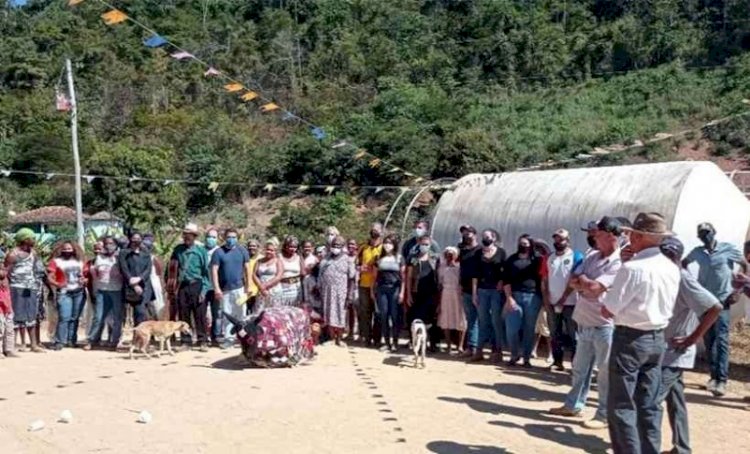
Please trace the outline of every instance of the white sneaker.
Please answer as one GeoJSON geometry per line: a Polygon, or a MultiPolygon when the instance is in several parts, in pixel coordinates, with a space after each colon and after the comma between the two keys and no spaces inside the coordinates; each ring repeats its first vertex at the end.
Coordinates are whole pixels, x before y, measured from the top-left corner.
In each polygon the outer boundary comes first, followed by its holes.
{"type": "Polygon", "coordinates": [[[716,388],[718,384],[717,380],[711,379],[706,383],[705,388],[705,389],[709,391],[709,392],[713,392],[716,388]]]}
{"type": "Polygon", "coordinates": [[[726,383],[724,382],[719,382],[711,391],[715,397],[722,397],[727,394],[726,393],[726,383]]]}
{"type": "Polygon", "coordinates": [[[608,427],[608,422],[597,419],[593,418],[595,419],[588,420],[583,423],[583,427],[590,429],[598,430],[605,429],[608,427]]]}

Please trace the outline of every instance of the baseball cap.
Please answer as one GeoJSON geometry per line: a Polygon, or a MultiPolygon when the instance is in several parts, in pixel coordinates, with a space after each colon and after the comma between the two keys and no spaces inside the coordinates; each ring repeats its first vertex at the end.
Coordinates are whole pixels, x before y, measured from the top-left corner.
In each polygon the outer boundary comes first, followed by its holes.
{"type": "Polygon", "coordinates": [[[459,231],[460,233],[464,233],[466,231],[476,234],[477,232],[475,228],[471,225],[467,224],[460,226],[459,231]]]}
{"type": "Polygon", "coordinates": [[[661,252],[669,258],[674,261],[680,260],[684,253],[684,246],[682,242],[675,237],[666,237],[661,243],[659,247],[661,252]]]}
{"type": "Polygon", "coordinates": [[[562,239],[569,239],[570,235],[568,231],[565,229],[563,229],[562,228],[557,230],[553,233],[552,237],[559,237],[562,239]]]}
{"type": "Polygon", "coordinates": [[[589,221],[587,224],[587,225],[581,227],[582,232],[583,231],[587,231],[594,230],[598,229],[597,221],[589,221]]]}
{"type": "Polygon", "coordinates": [[[598,230],[613,234],[619,236],[622,232],[622,225],[618,219],[613,217],[608,216],[604,216],[597,224],[596,222],[596,227],[598,230]]]}

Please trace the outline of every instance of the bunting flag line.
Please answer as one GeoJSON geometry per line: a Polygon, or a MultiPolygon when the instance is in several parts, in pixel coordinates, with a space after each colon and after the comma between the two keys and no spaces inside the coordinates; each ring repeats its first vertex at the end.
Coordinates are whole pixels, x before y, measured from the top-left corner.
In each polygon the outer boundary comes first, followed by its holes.
{"type": "MultiPolygon", "coordinates": [[[[225,91],[232,93],[246,90],[244,85],[208,63],[168,40],[157,32],[135,18],[116,8],[105,0],[96,0],[100,3],[110,9],[101,15],[102,20],[108,25],[113,25],[128,21],[148,33],[148,37],[142,40],[142,44],[149,48],[157,48],[169,45],[175,51],[169,55],[176,60],[192,59],[205,67],[203,74],[205,78],[214,77],[226,80],[225,91]]],[[[317,141],[322,141],[329,137],[326,131],[321,127],[314,124],[306,119],[291,112],[261,92],[248,91],[240,96],[241,101],[248,102],[256,100],[261,101],[260,112],[264,113],[278,111],[282,121],[296,120],[308,126],[311,134],[317,141]]],[[[390,169],[393,174],[404,171],[386,160],[380,158],[378,167],[390,169]]],[[[356,149],[356,145],[352,144],[345,140],[339,140],[332,146],[336,149],[350,146],[356,149]]],[[[76,6],[85,0],[67,0],[67,6],[76,6]]],[[[8,0],[26,4],[26,0],[8,0]]],[[[369,152],[365,154],[371,158],[377,158],[369,152]]],[[[407,175],[403,175],[414,177],[414,174],[407,175]]]]}
{"type": "Polygon", "coordinates": [[[217,191],[219,187],[219,183],[217,182],[212,182],[208,185],[208,189],[213,192],[215,192],[217,191]]]}
{"type": "Polygon", "coordinates": [[[113,25],[118,24],[127,20],[128,16],[120,10],[114,9],[101,15],[101,17],[104,21],[106,25],[113,25]]]}
{"type": "Polygon", "coordinates": [[[85,178],[88,184],[90,184],[94,181],[96,177],[95,176],[87,175],[86,174],[85,178]]]}
{"type": "Polygon", "coordinates": [[[194,58],[194,57],[191,53],[184,51],[180,51],[171,54],[171,57],[177,59],[177,60],[190,59],[194,58]]]}
{"type": "Polygon", "coordinates": [[[298,185],[297,191],[302,192],[308,191],[309,187],[308,185],[300,185],[299,187],[298,185]]]}
{"type": "Polygon", "coordinates": [[[333,193],[335,190],[335,186],[328,186],[325,188],[325,192],[329,194],[329,195],[333,193]]]}
{"type": "Polygon", "coordinates": [[[157,34],[155,34],[150,37],[144,40],[143,44],[147,47],[152,48],[157,48],[167,44],[167,40],[161,36],[157,34]]]}
{"type": "Polygon", "coordinates": [[[248,91],[240,97],[244,101],[252,101],[252,100],[257,98],[258,96],[258,94],[252,91],[248,91]]]}
{"type": "Polygon", "coordinates": [[[175,181],[174,180],[166,179],[168,180],[164,180],[163,185],[166,186],[170,185],[171,184],[175,181]]]}
{"type": "Polygon", "coordinates": [[[228,92],[235,92],[240,91],[244,89],[244,87],[242,84],[238,83],[234,82],[236,83],[231,83],[224,85],[224,89],[228,92]]]}
{"type": "Polygon", "coordinates": [[[271,102],[266,104],[265,104],[260,107],[261,112],[270,112],[276,110],[280,108],[276,103],[271,102]]]}
{"type": "Polygon", "coordinates": [[[55,174],[53,173],[48,173],[45,175],[45,179],[47,180],[51,180],[54,176],[55,178],[55,174]]]}
{"type": "Polygon", "coordinates": [[[11,173],[11,171],[7,170],[2,170],[0,173],[1,174],[5,177],[10,177],[11,173]]]}
{"type": "Polygon", "coordinates": [[[274,185],[269,183],[264,186],[264,190],[266,190],[268,192],[272,191],[274,187],[274,185]]]}

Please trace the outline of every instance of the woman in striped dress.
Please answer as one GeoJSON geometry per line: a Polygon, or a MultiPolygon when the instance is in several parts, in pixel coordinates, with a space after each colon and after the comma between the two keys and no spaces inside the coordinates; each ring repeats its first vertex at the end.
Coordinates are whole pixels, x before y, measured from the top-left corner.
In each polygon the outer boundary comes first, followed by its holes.
{"type": "Polygon", "coordinates": [[[281,283],[281,304],[287,306],[293,306],[297,307],[301,306],[302,300],[302,279],[305,274],[305,268],[302,257],[297,253],[299,242],[296,237],[290,235],[285,238],[281,255],[280,260],[283,269],[281,283]]]}

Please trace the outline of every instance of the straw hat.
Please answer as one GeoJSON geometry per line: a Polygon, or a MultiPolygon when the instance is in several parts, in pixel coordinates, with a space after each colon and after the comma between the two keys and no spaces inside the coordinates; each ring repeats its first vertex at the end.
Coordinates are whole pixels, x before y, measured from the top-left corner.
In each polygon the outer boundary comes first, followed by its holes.
{"type": "Polygon", "coordinates": [[[670,231],[664,218],[661,214],[652,212],[650,213],[639,213],[634,220],[632,227],[622,227],[622,230],[635,232],[646,235],[659,236],[672,236],[675,234],[670,231]]]}

